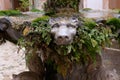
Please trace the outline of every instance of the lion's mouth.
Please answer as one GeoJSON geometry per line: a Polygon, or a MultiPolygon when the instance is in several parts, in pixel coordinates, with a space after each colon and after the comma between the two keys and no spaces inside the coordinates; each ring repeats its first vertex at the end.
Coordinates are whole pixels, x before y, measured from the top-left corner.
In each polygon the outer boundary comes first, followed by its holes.
{"type": "Polygon", "coordinates": [[[60,45],[67,45],[71,44],[73,40],[66,40],[62,39],[58,39],[54,41],[55,44],[60,45]]]}

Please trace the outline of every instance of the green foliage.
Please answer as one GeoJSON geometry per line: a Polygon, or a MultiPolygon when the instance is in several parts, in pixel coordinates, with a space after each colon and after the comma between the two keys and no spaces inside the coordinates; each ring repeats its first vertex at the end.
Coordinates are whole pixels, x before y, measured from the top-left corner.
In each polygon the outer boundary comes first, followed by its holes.
{"type": "Polygon", "coordinates": [[[88,18],[84,18],[84,22],[85,20],[84,24],[85,26],[91,29],[95,28],[96,26],[96,24],[92,19],[88,18]]]}
{"type": "Polygon", "coordinates": [[[116,18],[111,18],[107,20],[107,24],[112,26],[112,30],[114,34],[119,28],[120,30],[120,19],[116,18]]]}
{"type": "Polygon", "coordinates": [[[28,49],[34,46],[37,46],[35,44],[43,42],[46,42],[46,44],[49,44],[51,40],[50,35],[48,33],[50,32],[50,28],[48,22],[47,24],[49,17],[47,16],[44,16],[37,18],[34,20],[32,22],[31,27],[32,25],[30,32],[29,30],[29,35],[24,38],[19,39],[18,44],[19,45],[22,47],[24,47],[28,49]]]}
{"type": "Polygon", "coordinates": [[[120,19],[118,18],[111,18],[107,20],[107,24],[111,27],[112,33],[113,33],[115,38],[116,38],[116,41],[117,39],[120,44],[120,32],[119,34],[120,26],[120,19]]]}
{"type": "Polygon", "coordinates": [[[51,40],[51,37],[49,33],[50,31],[50,27],[48,23],[49,17],[50,16],[41,16],[43,17],[36,18],[36,19],[32,21],[32,25],[34,29],[35,30],[30,32],[38,32],[41,36],[41,41],[39,42],[45,42],[48,46],[51,40]]]}
{"type": "Polygon", "coordinates": [[[21,4],[20,2],[20,9],[26,10],[30,5],[30,4],[29,0],[20,0],[21,4]]]}
{"type": "Polygon", "coordinates": [[[50,28],[48,23],[49,17],[48,16],[45,16],[38,18],[34,20],[33,19],[32,26],[36,29],[33,31],[40,33],[41,37],[41,40],[47,44],[47,46],[50,42],[51,40],[50,36],[51,37],[49,33],[50,32],[50,28]]]}
{"type": "Polygon", "coordinates": [[[44,9],[47,15],[52,15],[59,11],[60,9],[65,8],[69,8],[67,9],[71,8],[75,10],[74,11],[78,12],[80,10],[78,9],[80,0],[47,0],[47,3],[46,1],[44,9]]]}
{"type": "Polygon", "coordinates": [[[0,16],[12,16],[21,15],[22,13],[18,10],[3,10],[5,11],[0,11],[0,16]]]}

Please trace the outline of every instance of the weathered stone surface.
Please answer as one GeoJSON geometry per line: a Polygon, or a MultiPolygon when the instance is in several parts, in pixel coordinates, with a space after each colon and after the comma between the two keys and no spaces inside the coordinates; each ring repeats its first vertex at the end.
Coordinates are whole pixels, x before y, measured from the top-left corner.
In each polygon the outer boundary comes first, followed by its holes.
{"type": "Polygon", "coordinates": [[[8,41],[7,42],[1,45],[0,46],[0,62],[1,60],[0,65],[0,80],[11,80],[12,79],[12,75],[13,73],[17,74],[23,71],[26,71],[27,69],[25,61],[24,52],[24,50],[20,50],[19,54],[18,51],[18,46],[17,46],[12,43],[8,41]]]}
{"type": "Polygon", "coordinates": [[[108,48],[104,50],[102,55],[103,59],[103,63],[107,69],[111,69],[109,70],[116,72],[119,76],[120,78],[120,49],[110,48],[108,48]]]}

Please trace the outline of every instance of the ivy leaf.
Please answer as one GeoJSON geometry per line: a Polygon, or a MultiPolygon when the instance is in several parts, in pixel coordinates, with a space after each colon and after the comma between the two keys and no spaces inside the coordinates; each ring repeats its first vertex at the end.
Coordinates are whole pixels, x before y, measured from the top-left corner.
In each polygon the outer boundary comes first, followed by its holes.
{"type": "Polygon", "coordinates": [[[47,32],[44,31],[42,34],[42,38],[44,39],[47,35],[47,32]]]}
{"type": "Polygon", "coordinates": [[[93,39],[91,39],[92,46],[95,47],[96,47],[97,43],[97,41],[93,39]]]}
{"type": "Polygon", "coordinates": [[[49,45],[49,43],[50,43],[52,39],[51,38],[49,34],[45,39],[46,44],[49,45]]]}

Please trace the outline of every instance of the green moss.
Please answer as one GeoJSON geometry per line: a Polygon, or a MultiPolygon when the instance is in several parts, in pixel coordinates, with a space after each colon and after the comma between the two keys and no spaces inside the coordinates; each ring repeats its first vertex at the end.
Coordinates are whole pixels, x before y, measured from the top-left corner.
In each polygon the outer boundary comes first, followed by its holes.
{"type": "Polygon", "coordinates": [[[34,12],[39,12],[43,13],[45,12],[38,9],[37,9],[34,8],[29,11],[34,12]]]}
{"type": "Polygon", "coordinates": [[[2,11],[0,11],[0,16],[5,16],[5,13],[2,11]]]}
{"type": "Polygon", "coordinates": [[[90,8],[85,8],[81,10],[85,11],[89,11],[93,9],[90,8]]]}
{"type": "Polygon", "coordinates": [[[40,12],[40,10],[38,9],[31,9],[32,12],[40,12]]]}
{"type": "Polygon", "coordinates": [[[43,17],[39,17],[33,20],[32,22],[34,22],[45,21],[49,19],[51,17],[47,16],[41,16],[43,17]]]}
{"type": "Polygon", "coordinates": [[[0,16],[12,16],[21,15],[22,13],[20,11],[16,10],[4,10],[0,11],[0,16]]]}

